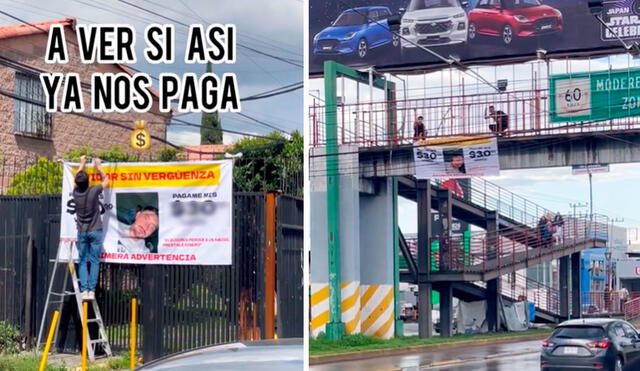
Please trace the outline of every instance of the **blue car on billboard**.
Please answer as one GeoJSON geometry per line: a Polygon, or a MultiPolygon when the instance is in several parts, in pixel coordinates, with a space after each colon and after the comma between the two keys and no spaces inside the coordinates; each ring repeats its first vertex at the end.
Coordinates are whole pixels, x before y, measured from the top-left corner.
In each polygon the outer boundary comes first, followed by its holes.
{"type": "Polygon", "coordinates": [[[331,25],[314,36],[313,43],[313,53],[317,55],[354,55],[361,59],[365,58],[372,49],[390,44],[397,48],[399,40],[389,29],[387,20],[392,14],[388,7],[373,6],[369,7],[361,7],[344,10],[331,25]]]}

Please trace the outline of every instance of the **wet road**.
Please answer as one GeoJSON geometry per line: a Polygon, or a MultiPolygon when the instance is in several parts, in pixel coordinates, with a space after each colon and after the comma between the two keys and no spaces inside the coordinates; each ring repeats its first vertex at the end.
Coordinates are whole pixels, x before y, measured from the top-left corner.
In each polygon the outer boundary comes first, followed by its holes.
{"type": "Polygon", "coordinates": [[[310,370],[317,371],[359,370],[366,371],[400,370],[404,371],[435,370],[460,371],[464,370],[485,371],[528,371],[539,370],[539,358],[540,340],[505,344],[469,346],[463,348],[456,348],[435,350],[427,353],[375,358],[363,360],[326,364],[315,366],[311,366],[310,370]]]}

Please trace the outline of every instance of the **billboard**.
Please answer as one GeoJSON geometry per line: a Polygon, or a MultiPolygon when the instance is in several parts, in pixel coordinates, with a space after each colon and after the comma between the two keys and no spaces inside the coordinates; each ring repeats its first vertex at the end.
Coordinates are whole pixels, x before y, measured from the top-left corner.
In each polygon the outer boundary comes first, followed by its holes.
{"type": "Polygon", "coordinates": [[[309,0],[310,75],[322,74],[324,60],[333,60],[355,68],[374,66],[381,71],[404,71],[442,67],[442,60],[416,47],[417,43],[446,57],[455,56],[464,62],[493,64],[525,61],[536,58],[536,51],[543,48],[549,56],[581,56],[625,51],[616,35],[630,42],[640,40],[640,0],[625,0],[605,1],[602,17],[610,29],[602,25],[590,13],[586,0],[309,0]],[[396,15],[400,17],[399,36],[389,31],[388,19],[396,15]]]}
{"type": "MultiPolygon", "coordinates": [[[[120,163],[104,164],[103,169],[110,181],[108,186],[100,196],[103,230],[103,250],[101,256],[102,262],[145,264],[207,265],[230,265],[232,261],[232,173],[232,161],[210,161],[203,162],[147,163],[120,163]]],[[[61,260],[68,260],[71,246],[73,257],[78,258],[75,244],[77,236],[75,210],[76,206],[72,195],[77,164],[65,163],[63,169],[62,213],[59,251],[61,260]]],[[[100,184],[101,175],[92,167],[86,167],[91,186],[100,184]]]]}
{"type": "MultiPolygon", "coordinates": [[[[424,143],[418,143],[414,148],[415,178],[420,179],[449,179],[468,178],[476,176],[499,176],[499,166],[497,140],[493,138],[448,138],[441,140],[434,140],[424,143]]],[[[457,194],[457,186],[447,187],[457,194]]]]}

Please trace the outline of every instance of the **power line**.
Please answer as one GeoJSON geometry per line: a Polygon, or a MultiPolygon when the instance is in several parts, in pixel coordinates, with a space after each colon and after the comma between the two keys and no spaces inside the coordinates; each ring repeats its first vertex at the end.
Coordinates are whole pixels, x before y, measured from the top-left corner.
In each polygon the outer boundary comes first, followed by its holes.
{"type": "MultiPolygon", "coordinates": [[[[300,53],[289,50],[280,46],[274,43],[270,43],[264,40],[264,34],[262,37],[263,39],[259,39],[251,36],[243,32],[241,36],[243,36],[259,42],[263,45],[268,45],[275,49],[278,49],[284,52],[300,57],[303,57],[300,53]]],[[[192,13],[193,16],[201,21],[205,24],[211,23],[187,4],[185,0],[180,0],[181,4],[192,13]]],[[[160,6],[165,7],[164,5],[151,0],[143,0],[143,1],[160,6]]],[[[176,13],[188,16],[185,12],[178,12],[172,9],[176,13]]]]}
{"type": "MultiPolygon", "coordinates": [[[[291,59],[278,56],[265,52],[261,51],[238,42],[237,45],[243,48],[254,52],[255,53],[286,63],[302,68],[303,68],[303,65],[296,61],[291,59]]],[[[173,22],[188,28],[190,27],[190,25],[170,17],[164,15],[154,11],[140,6],[132,3],[125,0],[117,0],[123,3],[138,9],[157,16],[173,22]]]]}
{"type": "Polygon", "coordinates": [[[257,119],[248,115],[244,114],[240,112],[236,112],[234,113],[240,116],[267,127],[287,135],[291,135],[291,134],[275,126],[265,122],[257,119]]]}
{"type": "MultiPolygon", "coordinates": [[[[130,126],[122,124],[116,121],[107,119],[100,117],[83,113],[75,112],[69,112],[68,114],[79,116],[88,119],[104,123],[110,125],[129,130],[131,130],[130,126]]],[[[0,95],[42,107],[46,107],[45,103],[37,101],[32,99],[26,98],[12,92],[0,89],[0,95]]],[[[219,129],[220,131],[229,133],[258,138],[276,141],[288,141],[284,139],[275,138],[237,131],[225,129],[219,129]]],[[[152,138],[178,149],[180,147],[162,138],[152,135],[151,136],[152,138]]],[[[179,119],[173,119],[173,120],[189,126],[198,127],[202,127],[202,125],[195,124],[179,119]]]]}
{"type": "Polygon", "coordinates": [[[249,97],[241,98],[240,101],[251,101],[263,99],[284,94],[298,90],[304,87],[303,81],[287,85],[267,91],[250,96],[249,97]]]}
{"type": "MultiPolygon", "coordinates": [[[[0,55],[0,64],[25,73],[32,74],[48,73],[50,72],[0,55]]],[[[248,101],[268,98],[274,96],[287,93],[294,90],[300,89],[302,86],[302,82],[291,84],[278,88],[259,93],[241,100],[248,100],[248,101]]],[[[270,128],[286,134],[290,134],[282,129],[264,122],[248,115],[243,116],[262,126],[266,126],[270,128]]],[[[81,82],[81,87],[86,91],[91,91],[91,84],[81,82]]],[[[164,116],[161,114],[150,112],[155,115],[164,116]]]]}
{"type": "MultiPolygon", "coordinates": [[[[285,139],[275,138],[267,136],[250,133],[243,132],[226,129],[219,128],[220,131],[235,134],[251,137],[270,140],[283,142],[287,142],[289,140],[285,139]]],[[[179,124],[186,126],[202,128],[203,126],[200,124],[196,124],[180,119],[172,118],[171,122],[176,122],[179,124]]]]}
{"type": "MultiPolygon", "coordinates": [[[[251,96],[245,99],[241,98],[240,100],[252,101],[256,100],[269,98],[271,97],[288,93],[303,87],[302,82],[297,85],[291,84],[251,96]]],[[[0,10],[0,14],[3,14],[22,23],[30,26],[42,32],[47,33],[47,30],[9,13],[0,10]]],[[[48,72],[34,67],[23,64],[20,62],[14,61],[6,57],[5,59],[21,65],[24,67],[33,69],[41,73],[48,72]]],[[[136,72],[145,73],[134,67],[127,65],[128,66],[121,65],[125,68],[128,68],[136,72]]],[[[265,127],[265,123],[252,117],[251,120],[265,127]]],[[[85,89],[89,89],[91,88],[89,84],[85,83],[81,85],[85,89]]],[[[269,127],[284,133],[287,133],[285,131],[270,125],[269,127]]],[[[147,73],[153,80],[160,81],[157,77],[147,73]]],[[[78,46],[78,44],[71,41],[69,42],[73,45],[78,46]]],[[[81,0],[74,0],[81,3],[81,0]]]]}

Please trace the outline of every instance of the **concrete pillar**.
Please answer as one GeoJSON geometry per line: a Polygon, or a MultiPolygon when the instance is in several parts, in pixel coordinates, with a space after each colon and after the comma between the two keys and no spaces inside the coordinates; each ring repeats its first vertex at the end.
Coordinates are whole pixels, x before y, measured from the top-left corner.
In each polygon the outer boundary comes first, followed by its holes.
{"type": "Polygon", "coordinates": [[[453,299],[452,282],[447,282],[439,284],[440,298],[440,333],[441,337],[451,337],[453,334],[453,328],[452,324],[453,316],[453,299]]]}
{"type": "MultiPolygon", "coordinates": [[[[340,208],[339,213],[341,226],[340,235],[340,247],[341,301],[342,321],[345,325],[345,334],[360,333],[360,217],[359,174],[353,171],[353,164],[358,162],[357,146],[340,146],[341,157],[340,166],[340,208]]],[[[321,332],[325,332],[325,326],[329,319],[328,250],[327,224],[326,167],[323,148],[312,149],[310,161],[310,207],[313,212],[311,218],[310,228],[311,274],[311,295],[310,299],[311,313],[311,335],[316,336],[321,332]]]]}
{"type": "Polygon", "coordinates": [[[581,260],[581,252],[577,252],[571,255],[571,314],[572,318],[581,318],[581,274],[580,270],[581,260]]]}
{"type": "Polygon", "coordinates": [[[393,191],[391,178],[384,178],[375,182],[375,191],[374,195],[360,194],[360,252],[361,315],[361,332],[366,335],[387,339],[394,337],[395,320],[394,302],[394,248],[393,191]]]}
{"type": "Polygon", "coordinates": [[[499,249],[498,242],[499,240],[497,235],[498,227],[498,215],[497,211],[487,211],[487,226],[486,231],[487,235],[486,242],[487,246],[486,248],[487,254],[485,258],[486,259],[487,267],[497,267],[498,261],[497,262],[498,247],[499,249]]]}
{"type": "Polygon", "coordinates": [[[499,331],[500,327],[500,315],[499,317],[500,303],[499,299],[500,297],[500,278],[487,281],[486,290],[487,309],[486,316],[488,328],[488,332],[495,332],[499,331]]]}
{"type": "Polygon", "coordinates": [[[564,256],[559,259],[559,284],[560,306],[560,314],[563,318],[567,319],[569,316],[569,303],[570,299],[569,294],[569,279],[570,275],[569,266],[569,256],[564,256]]]}
{"type": "Polygon", "coordinates": [[[433,334],[431,292],[432,286],[427,280],[429,278],[431,262],[430,257],[431,217],[431,188],[428,180],[417,180],[417,201],[418,223],[418,274],[419,278],[418,305],[418,314],[419,338],[428,338],[433,334]]]}
{"type": "Polygon", "coordinates": [[[439,252],[440,258],[439,267],[440,271],[448,271],[452,269],[453,260],[452,255],[453,254],[451,240],[451,228],[453,220],[452,213],[452,195],[449,190],[443,189],[445,190],[437,190],[436,195],[438,202],[438,222],[436,223],[439,233],[439,252]]]}
{"type": "MultiPolygon", "coordinates": [[[[487,311],[486,315],[489,332],[497,332],[500,328],[500,318],[499,313],[500,307],[499,303],[500,293],[500,277],[487,281],[487,292],[486,296],[487,304],[487,311]]],[[[497,258],[498,248],[498,239],[497,235],[498,227],[498,216],[497,211],[489,211],[487,214],[487,226],[486,231],[487,235],[486,242],[487,246],[486,247],[487,254],[486,258],[487,267],[497,267],[498,262],[497,258]]]]}

